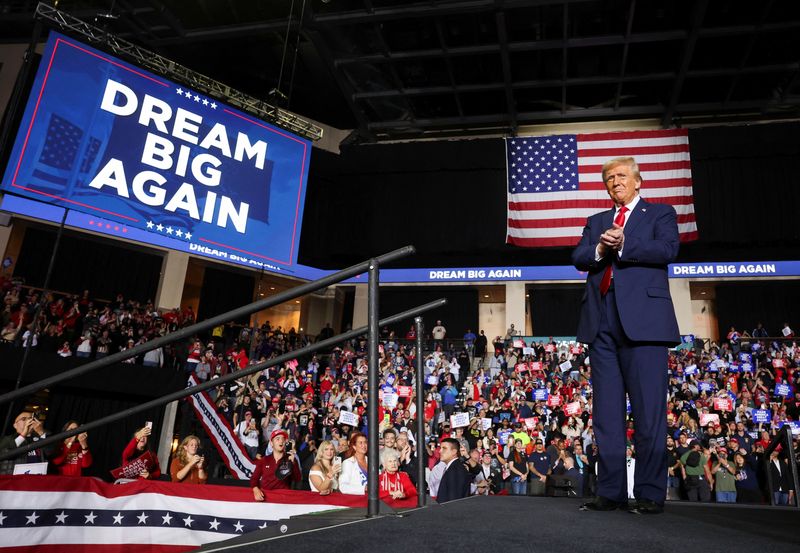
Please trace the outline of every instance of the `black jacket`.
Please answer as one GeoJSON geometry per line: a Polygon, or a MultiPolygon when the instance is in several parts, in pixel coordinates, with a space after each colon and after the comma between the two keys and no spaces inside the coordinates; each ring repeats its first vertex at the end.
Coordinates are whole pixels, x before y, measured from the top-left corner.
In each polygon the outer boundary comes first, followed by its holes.
{"type": "Polygon", "coordinates": [[[464,466],[460,459],[455,459],[447,469],[443,475],[438,489],[437,502],[442,503],[470,496],[470,484],[473,478],[464,466]]]}

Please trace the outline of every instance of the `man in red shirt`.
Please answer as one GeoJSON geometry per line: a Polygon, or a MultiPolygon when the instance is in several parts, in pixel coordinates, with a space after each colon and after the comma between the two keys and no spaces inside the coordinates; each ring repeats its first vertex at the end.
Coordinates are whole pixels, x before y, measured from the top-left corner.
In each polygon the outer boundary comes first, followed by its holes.
{"type": "Polygon", "coordinates": [[[300,469],[291,450],[287,451],[288,434],[286,430],[277,427],[271,434],[270,439],[273,451],[271,455],[264,456],[257,461],[253,474],[250,479],[255,501],[264,501],[265,497],[264,490],[283,489],[291,489],[291,483],[301,479],[300,469]]]}

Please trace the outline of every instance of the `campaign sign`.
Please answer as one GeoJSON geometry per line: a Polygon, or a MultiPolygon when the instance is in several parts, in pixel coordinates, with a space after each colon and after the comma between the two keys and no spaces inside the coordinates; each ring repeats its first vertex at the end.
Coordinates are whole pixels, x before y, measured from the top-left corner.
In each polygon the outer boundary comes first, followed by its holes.
{"type": "Polygon", "coordinates": [[[437,386],[439,382],[439,377],[435,375],[429,375],[427,378],[427,384],[431,386],[437,386]]]}
{"type": "Polygon", "coordinates": [[[338,424],[345,424],[354,427],[358,427],[359,418],[357,414],[352,412],[342,410],[338,420],[338,424]]]}
{"type": "Polygon", "coordinates": [[[772,364],[773,368],[781,368],[785,365],[783,359],[778,358],[780,359],[774,359],[772,360],[772,364]]]}
{"type": "Polygon", "coordinates": [[[524,347],[523,350],[523,355],[533,355],[536,353],[535,352],[534,348],[530,347],[524,347]]]}
{"type": "Polygon", "coordinates": [[[565,361],[559,365],[560,370],[561,368],[562,373],[568,371],[572,369],[572,363],[569,361],[565,361]]]}
{"type": "Polygon", "coordinates": [[[695,340],[695,335],[691,334],[687,335],[682,335],[681,338],[682,343],[689,344],[693,344],[695,340]]]}
{"type": "Polygon", "coordinates": [[[536,425],[538,422],[538,417],[531,417],[523,419],[524,423],[527,429],[531,430],[535,429],[536,425]]]}
{"type": "Polygon", "coordinates": [[[570,349],[570,353],[573,355],[580,355],[583,351],[582,347],[580,346],[574,346],[570,349]]]}
{"type": "Polygon", "coordinates": [[[521,339],[514,339],[513,342],[513,347],[516,348],[522,348],[526,347],[526,346],[525,342],[521,339]]]}
{"type": "Polygon", "coordinates": [[[708,364],[707,369],[708,372],[718,372],[719,370],[719,360],[713,360],[708,364]]]}
{"type": "Polygon", "coordinates": [[[525,363],[517,363],[515,366],[515,370],[520,373],[529,371],[528,370],[528,365],[525,363]]]}
{"type": "Polygon", "coordinates": [[[785,397],[791,395],[791,387],[787,384],[776,384],[774,391],[775,395],[783,396],[785,397]]]}
{"type": "Polygon", "coordinates": [[[398,386],[398,395],[402,397],[410,397],[412,394],[412,387],[410,386],[398,386]]]}
{"type": "Polygon", "coordinates": [[[30,198],[91,215],[85,228],[128,238],[137,231],[138,238],[162,246],[257,268],[284,268],[295,265],[312,143],[182,85],[178,84],[57,33],[50,33],[0,188],[30,198]]]}
{"type": "Polygon", "coordinates": [[[753,409],[751,412],[753,422],[758,423],[769,423],[771,420],[771,411],[766,409],[753,409]]]}
{"type": "Polygon", "coordinates": [[[383,394],[382,398],[382,402],[383,406],[390,409],[394,409],[398,403],[398,394],[392,393],[387,394],[383,394]]]}
{"type": "Polygon", "coordinates": [[[549,393],[547,389],[543,388],[537,388],[532,391],[532,396],[534,401],[544,401],[548,399],[549,393]]]}
{"type": "Polygon", "coordinates": [[[567,416],[572,416],[581,414],[581,405],[579,401],[569,403],[564,406],[564,411],[567,416]]]}
{"type": "Polygon", "coordinates": [[[470,418],[468,413],[456,413],[450,416],[451,427],[452,429],[469,426],[470,418]]]}
{"type": "Polygon", "coordinates": [[[785,425],[789,426],[793,435],[800,435],[800,422],[796,421],[781,421],[779,424],[779,428],[781,428],[785,425]]]}
{"type": "Polygon", "coordinates": [[[704,392],[709,392],[713,389],[711,383],[704,381],[702,381],[698,383],[698,387],[699,391],[704,392]]]}
{"type": "Polygon", "coordinates": [[[492,419],[490,418],[481,418],[481,429],[484,431],[488,430],[492,425],[492,419]]]}
{"type": "Polygon", "coordinates": [[[723,398],[714,398],[714,409],[716,410],[729,412],[733,410],[733,405],[731,400],[728,396],[723,398]]]}
{"type": "Polygon", "coordinates": [[[684,368],[684,374],[687,375],[694,375],[698,374],[698,370],[696,365],[689,365],[684,368]]]}
{"type": "Polygon", "coordinates": [[[741,366],[742,373],[743,372],[753,372],[753,367],[751,363],[749,362],[743,362],[741,366]]]}
{"type": "Polygon", "coordinates": [[[547,403],[546,403],[548,407],[553,407],[561,405],[562,401],[562,397],[559,395],[550,395],[547,399],[547,403]]]}
{"type": "Polygon", "coordinates": [[[752,362],[752,356],[750,353],[740,352],[738,356],[738,357],[741,362],[745,362],[750,363],[752,362]]]}
{"type": "Polygon", "coordinates": [[[542,363],[538,361],[534,361],[536,362],[532,362],[529,364],[531,372],[532,371],[541,371],[542,369],[542,363]]]}
{"type": "Polygon", "coordinates": [[[392,373],[390,373],[386,378],[386,382],[389,386],[393,386],[394,382],[395,384],[396,376],[392,373]]]}
{"type": "Polygon", "coordinates": [[[718,414],[714,413],[704,413],[700,415],[700,425],[705,426],[712,423],[718,425],[720,421],[718,414]]]}
{"type": "Polygon", "coordinates": [[[546,352],[550,353],[555,351],[555,346],[552,344],[547,344],[545,347],[545,352],[546,352]]]}
{"type": "Polygon", "coordinates": [[[508,441],[511,434],[511,430],[503,430],[498,432],[498,440],[501,445],[505,445],[508,441]]]}
{"type": "Polygon", "coordinates": [[[741,372],[741,366],[737,363],[733,362],[735,363],[731,363],[728,367],[728,372],[733,373],[737,373],[741,372]]]}

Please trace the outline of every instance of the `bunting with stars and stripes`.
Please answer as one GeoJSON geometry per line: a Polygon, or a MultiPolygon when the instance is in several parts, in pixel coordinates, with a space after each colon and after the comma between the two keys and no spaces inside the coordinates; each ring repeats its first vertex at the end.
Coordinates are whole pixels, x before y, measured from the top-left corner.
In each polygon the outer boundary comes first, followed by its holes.
{"type": "Polygon", "coordinates": [[[310,492],[294,491],[268,491],[265,502],[255,502],[251,488],[208,485],[181,484],[157,481],[139,481],[115,486],[90,477],[26,476],[0,476],[0,553],[27,551],[68,553],[77,552],[168,552],[189,551],[204,544],[228,539],[276,524],[278,520],[310,513],[355,507],[366,507],[366,497],[339,494],[324,496],[310,492]]]}

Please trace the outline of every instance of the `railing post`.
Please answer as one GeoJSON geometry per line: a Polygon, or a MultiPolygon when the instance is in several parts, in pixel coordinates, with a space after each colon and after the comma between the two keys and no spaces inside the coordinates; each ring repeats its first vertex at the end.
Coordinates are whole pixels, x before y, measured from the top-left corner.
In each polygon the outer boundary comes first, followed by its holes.
{"type": "Polygon", "coordinates": [[[379,457],[378,450],[379,446],[378,439],[378,352],[379,330],[379,267],[378,260],[374,258],[369,261],[368,278],[368,413],[367,429],[368,435],[368,517],[373,517],[379,515],[378,475],[379,457]]]}
{"type": "Polygon", "coordinates": [[[414,319],[416,327],[416,410],[417,423],[416,425],[417,443],[417,478],[418,506],[421,507],[425,505],[427,496],[426,487],[425,469],[427,464],[427,452],[425,439],[426,435],[425,431],[424,408],[425,410],[424,387],[424,366],[422,340],[423,330],[423,318],[418,316],[414,319]]]}

